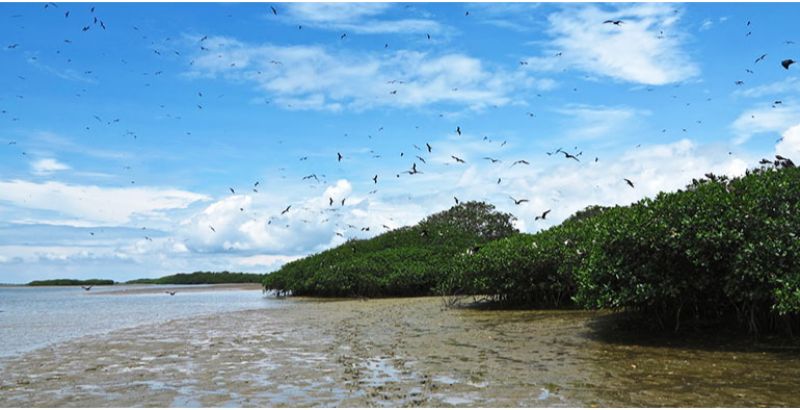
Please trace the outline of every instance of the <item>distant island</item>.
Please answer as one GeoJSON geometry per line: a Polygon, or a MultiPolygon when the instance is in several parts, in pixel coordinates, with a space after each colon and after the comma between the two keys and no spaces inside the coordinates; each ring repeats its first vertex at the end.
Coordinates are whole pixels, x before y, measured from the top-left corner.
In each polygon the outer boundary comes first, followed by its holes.
{"type": "Polygon", "coordinates": [[[148,284],[171,285],[187,285],[210,284],[229,284],[252,283],[261,283],[264,278],[264,274],[246,273],[239,273],[225,271],[221,272],[204,272],[180,273],[155,279],[138,279],[125,282],[125,284],[148,284]]]}
{"type": "Polygon", "coordinates": [[[87,280],[67,279],[58,279],[33,281],[27,284],[27,286],[87,286],[91,285],[96,286],[104,285],[135,284],[181,285],[222,284],[261,283],[264,278],[264,274],[246,273],[239,273],[224,271],[222,272],[204,272],[180,273],[159,278],[146,278],[133,280],[122,283],[106,279],[91,279],[87,280]]]}
{"type": "Polygon", "coordinates": [[[112,280],[104,279],[90,279],[86,280],[68,279],[52,279],[50,280],[43,280],[33,281],[27,284],[27,286],[90,286],[113,285],[116,283],[112,280]]]}

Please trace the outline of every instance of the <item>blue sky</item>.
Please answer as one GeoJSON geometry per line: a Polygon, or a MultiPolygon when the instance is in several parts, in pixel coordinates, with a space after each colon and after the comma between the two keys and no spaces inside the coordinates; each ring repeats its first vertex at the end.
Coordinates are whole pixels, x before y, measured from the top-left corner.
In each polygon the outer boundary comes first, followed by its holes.
{"type": "Polygon", "coordinates": [[[198,270],[271,271],[287,261],[337,245],[350,237],[364,238],[417,221],[460,200],[485,200],[517,216],[517,227],[529,233],[549,227],[589,204],[626,204],[662,191],[678,189],[707,172],[739,175],[763,157],[800,155],[800,66],[781,67],[783,59],[800,60],[800,34],[795,30],[799,4],[691,4],[313,3],[177,4],[1,3],[0,14],[0,282],[16,283],[55,277],[131,279],[198,270]],[[560,148],[581,160],[546,154],[560,148]],[[551,208],[546,222],[533,218],[551,208]],[[416,164],[419,174],[402,173],[416,164]],[[515,205],[509,196],[530,201],[515,205]]]}

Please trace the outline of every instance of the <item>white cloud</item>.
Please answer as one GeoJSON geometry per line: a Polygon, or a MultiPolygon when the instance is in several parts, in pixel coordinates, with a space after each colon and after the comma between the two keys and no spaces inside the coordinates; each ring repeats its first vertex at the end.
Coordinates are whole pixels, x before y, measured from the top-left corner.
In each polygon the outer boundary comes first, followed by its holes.
{"type": "Polygon", "coordinates": [[[769,133],[774,134],[782,132],[793,125],[795,125],[800,117],[800,106],[790,101],[786,101],[782,104],[774,107],[756,108],[743,112],[733,123],[731,126],[736,136],[734,142],[740,144],[747,142],[750,138],[756,135],[769,133]]]}
{"type": "Polygon", "coordinates": [[[612,9],[589,5],[569,4],[563,11],[551,14],[548,18],[550,26],[547,32],[552,37],[544,56],[528,58],[529,69],[546,71],[576,68],[588,72],[624,81],[652,85],[662,85],[682,81],[698,75],[700,71],[682,48],[683,41],[678,24],[680,14],[675,12],[673,5],[650,3],[620,6],[612,9]],[[623,20],[622,25],[602,24],[605,20],[623,20]],[[554,55],[561,52],[561,56],[554,55]]]}
{"type": "Polygon", "coordinates": [[[352,53],[341,51],[330,51],[320,46],[302,46],[250,45],[232,39],[218,37],[209,39],[204,43],[212,51],[196,56],[190,76],[219,76],[235,81],[255,83],[258,88],[274,96],[278,104],[297,109],[318,109],[337,110],[345,108],[360,110],[375,106],[420,107],[438,103],[455,104],[477,109],[488,106],[510,104],[514,93],[527,89],[551,89],[554,85],[552,80],[534,78],[520,70],[510,71],[485,65],[481,60],[462,54],[432,55],[424,52],[400,50],[386,54],[352,53]]]}
{"type": "Polygon", "coordinates": [[[434,20],[409,18],[410,19],[379,19],[378,17],[390,9],[393,5],[384,3],[293,3],[286,5],[286,12],[293,23],[324,29],[363,34],[388,34],[439,33],[444,31],[444,27],[434,20]]]}
{"type": "Polygon", "coordinates": [[[72,169],[67,165],[62,163],[52,158],[44,158],[32,162],[31,164],[32,172],[37,175],[49,175],[56,172],[61,171],[72,169]]]}
{"type": "Polygon", "coordinates": [[[734,95],[749,97],[778,96],[788,94],[795,94],[800,93],[800,80],[796,77],[789,77],[780,81],[736,91],[734,95]]]}
{"type": "Polygon", "coordinates": [[[800,161],[800,124],[797,124],[788,129],[782,134],[782,138],[776,147],[776,154],[777,154],[794,159],[796,163],[800,161]]]}
{"type": "Polygon", "coordinates": [[[98,224],[125,224],[135,217],[159,217],[163,211],[186,208],[194,202],[208,200],[207,196],[186,191],[173,189],[140,187],[136,188],[111,188],[88,185],[72,185],[54,181],[38,183],[21,180],[11,180],[9,181],[0,181],[0,201],[7,201],[26,209],[53,211],[68,218],[76,218],[98,224]]]}
{"type": "Polygon", "coordinates": [[[705,31],[709,30],[713,27],[714,23],[713,21],[709,19],[704,19],[699,29],[699,31],[705,31]]]}
{"type": "Polygon", "coordinates": [[[631,129],[638,117],[649,115],[648,111],[637,110],[627,107],[613,107],[578,105],[571,105],[555,111],[569,117],[568,123],[562,128],[566,129],[563,134],[570,139],[595,139],[612,135],[620,136],[627,129],[631,129]]]}

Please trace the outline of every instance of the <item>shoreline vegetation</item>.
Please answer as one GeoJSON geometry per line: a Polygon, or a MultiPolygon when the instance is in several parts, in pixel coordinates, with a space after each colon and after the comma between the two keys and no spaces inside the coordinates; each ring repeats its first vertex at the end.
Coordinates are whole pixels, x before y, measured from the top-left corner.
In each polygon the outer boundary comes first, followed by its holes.
{"type": "Polygon", "coordinates": [[[75,279],[59,279],[32,281],[25,286],[87,286],[91,285],[95,286],[118,285],[152,284],[163,285],[194,285],[217,284],[239,284],[252,283],[257,284],[262,282],[264,275],[252,273],[239,273],[224,271],[222,272],[204,272],[180,273],[159,278],[152,278],[138,279],[125,282],[116,282],[112,280],[102,279],[77,280],[75,279]]]}
{"type": "Polygon", "coordinates": [[[340,246],[285,264],[282,268],[265,276],[263,283],[265,290],[298,296],[346,297],[376,297],[440,295],[449,306],[468,296],[490,295],[489,300],[498,306],[549,309],[577,308],[590,310],[609,309],[627,314],[637,324],[655,330],[734,328],[753,334],[783,333],[793,337],[800,329],[800,170],[790,160],[779,156],[775,161],[762,160],[760,168],[748,170],[744,176],[733,178],[709,174],[680,190],[644,199],[627,206],[590,206],[555,226],[534,234],[521,233],[513,228],[514,215],[497,212],[491,204],[465,201],[446,211],[428,217],[416,225],[397,229],[366,240],[349,240],[340,246]]]}

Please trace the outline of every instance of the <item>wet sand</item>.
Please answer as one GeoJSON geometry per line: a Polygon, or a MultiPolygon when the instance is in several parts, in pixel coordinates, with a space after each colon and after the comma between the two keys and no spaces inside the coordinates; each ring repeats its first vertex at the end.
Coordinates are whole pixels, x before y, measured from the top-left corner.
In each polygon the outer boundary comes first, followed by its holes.
{"type": "Polygon", "coordinates": [[[472,309],[443,309],[439,298],[324,301],[309,299],[286,299],[283,308],[229,313],[117,331],[103,336],[81,339],[36,351],[0,363],[0,405],[29,407],[252,406],[269,407],[292,406],[639,406],[800,406],[797,384],[800,379],[800,354],[793,348],[763,351],[725,342],[674,345],[608,337],[603,328],[607,313],[572,311],[492,311],[472,309]]]}

